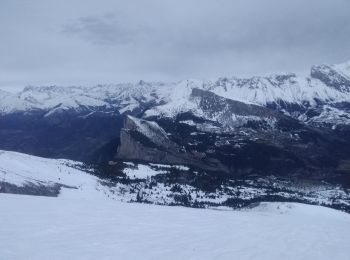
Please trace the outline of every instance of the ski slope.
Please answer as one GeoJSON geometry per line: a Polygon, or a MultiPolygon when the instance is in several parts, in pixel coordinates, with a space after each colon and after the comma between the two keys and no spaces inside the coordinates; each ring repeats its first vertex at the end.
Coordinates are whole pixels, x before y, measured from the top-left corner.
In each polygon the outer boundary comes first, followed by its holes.
{"type": "Polygon", "coordinates": [[[265,203],[256,208],[243,211],[196,209],[123,203],[99,198],[77,198],[68,193],[56,198],[19,195],[0,194],[0,245],[1,259],[53,259],[212,259],[266,259],[270,260],[279,259],[338,259],[349,259],[350,225],[350,215],[327,208],[299,204],[265,203]]]}

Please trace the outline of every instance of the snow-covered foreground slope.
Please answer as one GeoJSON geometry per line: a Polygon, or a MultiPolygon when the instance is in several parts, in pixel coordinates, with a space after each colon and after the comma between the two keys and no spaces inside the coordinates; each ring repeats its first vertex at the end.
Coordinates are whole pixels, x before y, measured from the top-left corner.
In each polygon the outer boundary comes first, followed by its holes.
{"type": "MultiPolygon", "coordinates": [[[[46,159],[13,152],[0,151],[0,259],[157,259],[320,259],[349,259],[348,246],[350,239],[350,215],[342,212],[322,207],[291,203],[263,203],[258,206],[237,211],[226,208],[216,210],[210,209],[196,209],[121,202],[136,196],[135,192],[128,194],[126,185],[107,186],[98,178],[78,169],[82,164],[66,160],[46,159]],[[58,197],[32,196],[2,193],[4,188],[19,191],[24,187],[41,190],[56,185],[59,189],[58,197]],[[124,195],[115,192],[124,186],[124,195]]],[[[144,178],[155,173],[149,166],[137,167],[131,165],[124,173],[133,179],[144,178]]],[[[143,185],[135,183],[135,189],[143,185]]],[[[22,193],[29,192],[24,189],[22,193]]]]}
{"type": "Polygon", "coordinates": [[[0,194],[0,245],[1,259],[151,259],[269,259],[319,259],[349,259],[348,247],[350,239],[350,215],[327,208],[299,204],[265,203],[253,209],[239,211],[213,210],[205,210],[176,207],[155,206],[144,204],[128,204],[97,198],[84,199],[65,196],[54,198],[0,194]]]}

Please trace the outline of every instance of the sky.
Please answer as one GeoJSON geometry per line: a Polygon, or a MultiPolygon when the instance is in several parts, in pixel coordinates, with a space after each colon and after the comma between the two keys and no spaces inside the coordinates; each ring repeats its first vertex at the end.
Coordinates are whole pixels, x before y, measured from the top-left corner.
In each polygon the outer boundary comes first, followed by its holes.
{"type": "Polygon", "coordinates": [[[89,85],[144,81],[176,81],[190,78],[203,79],[210,79],[222,76],[234,76],[245,77],[275,73],[292,72],[307,74],[313,64],[338,63],[350,60],[350,0],[344,0],[167,0],[0,0],[0,89],[17,90],[29,85],[89,85]]]}

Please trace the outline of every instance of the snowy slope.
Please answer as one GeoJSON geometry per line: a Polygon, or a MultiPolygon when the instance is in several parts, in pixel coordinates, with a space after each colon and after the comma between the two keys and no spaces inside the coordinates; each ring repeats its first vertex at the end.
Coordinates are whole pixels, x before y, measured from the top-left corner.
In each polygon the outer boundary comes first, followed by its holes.
{"type": "Polygon", "coordinates": [[[17,111],[22,111],[31,110],[31,108],[28,103],[24,100],[21,100],[17,95],[6,91],[0,90],[0,114],[4,114],[17,111]]]}
{"type": "Polygon", "coordinates": [[[349,259],[348,246],[350,239],[350,215],[337,211],[321,207],[287,203],[264,203],[256,208],[241,211],[221,210],[204,210],[175,207],[165,207],[142,204],[129,204],[94,198],[86,200],[67,197],[49,198],[0,194],[0,204],[2,209],[0,213],[0,250],[2,259],[53,259],[207,259],[233,259],[248,260],[261,259],[272,260],[331,259],[344,260],[349,259]]]}
{"type": "Polygon", "coordinates": [[[97,190],[100,185],[97,178],[82,171],[76,168],[82,163],[80,163],[68,160],[47,159],[15,152],[1,151],[0,149],[0,191],[6,188],[6,184],[14,185],[19,188],[32,187],[53,187],[57,186],[66,191],[72,192],[78,197],[83,191],[85,195],[93,196],[97,194],[97,190]]]}
{"type": "MultiPolygon", "coordinates": [[[[228,208],[206,209],[194,209],[179,207],[156,206],[148,204],[120,203],[136,196],[135,187],[143,185],[135,181],[134,191],[128,194],[126,185],[103,185],[101,180],[79,169],[82,165],[74,161],[48,159],[12,152],[0,151],[0,189],[4,182],[23,187],[28,184],[45,185],[56,183],[64,184],[58,197],[41,197],[0,193],[0,259],[113,259],[258,259],[321,259],[348,259],[348,244],[350,240],[350,215],[339,211],[322,207],[291,203],[262,203],[258,206],[235,211],[228,208]],[[123,189],[123,193],[118,194],[117,189],[123,189]]],[[[137,165],[129,163],[124,172],[132,180],[150,178],[154,174],[166,174],[167,165],[137,165]],[[153,167],[162,167],[160,171],[155,171],[153,167]]],[[[185,167],[178,166],[180,170],[189,170],[185,167]]]]}
{"type": "Polygon", "coordinates": [[[340,72],[343,76],[349,78],[350,80],[350,61],[337,65],[334,65],[335,69],[340,72]]]}

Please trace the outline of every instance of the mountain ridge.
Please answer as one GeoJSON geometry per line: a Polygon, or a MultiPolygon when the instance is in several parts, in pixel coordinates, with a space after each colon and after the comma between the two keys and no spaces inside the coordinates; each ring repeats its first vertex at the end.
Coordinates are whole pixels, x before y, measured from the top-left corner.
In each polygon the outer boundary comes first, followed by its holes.
{"type": "Polygon", "coordinates": [[[57,86],[37,87],[30,86],[15,94],[3,91],[0,92],[0,113],[4,114],[18,112],[29,112],[38,110],[75,109],[87,108],[91,110],[117,110],[121,114],[130,112],[143,106],[157,106],[157,110],[148,113],[163,113],[167,116],[172,116],[172,112],[190,108],[191,104],[187,101],[192,89],[196,88],[210,91],[220,96],[233,100],[265,106],[271,104],[297,104],[304,107],[316,107],[320,102],[331,104],[341,102],[350,102],[350,67],[348,63],[337,65],[327,65],[313,66],[309,77],[301,77],[291,73],[261,77],[241,78],[220,78],[214,81],[206,80],[186,80],[173,83],[149,83],[141,81],[136,84],[99,85],[91,87],[61,87],[57,86]]]}

